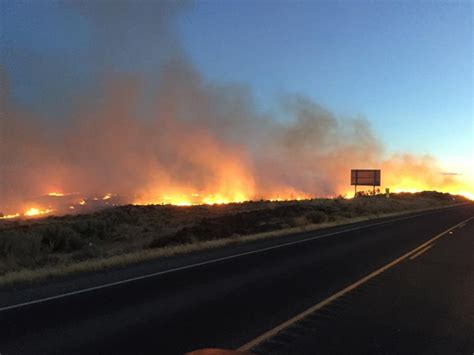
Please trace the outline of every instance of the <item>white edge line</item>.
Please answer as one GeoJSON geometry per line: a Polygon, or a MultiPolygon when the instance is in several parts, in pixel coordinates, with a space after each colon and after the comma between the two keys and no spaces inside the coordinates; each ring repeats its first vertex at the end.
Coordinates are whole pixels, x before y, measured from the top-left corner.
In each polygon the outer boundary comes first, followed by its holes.
{"type": "Polygon", "coordinates": [[[385,265],[337,292],[309,308],[277,326],[264,333],[236,349],[238,351],[248,351],[265,341],[281,332],[285,329],[308,316],[309,315],[331,303],[356,288],[385,271],[400,263],[411,255],[419,250],[424,248],[427,246],[432,246],[432,243],[460,225],[473,219],[474,219],[474,216],[469,218],[444,231],[410,251],[406,253],[385,265]]]}
{"type": "MultiPolygon", "coordinates": [[[[61,294],[16,304],[8,306],[0,307],[0,312],[19,308],[27,306],[46,302],[71,296],[81,294],[106,288],[128,283],[154,277],[166,274],[193,268],[239,257],[255,254],[296,244],[304,243],[310,241],[324,238],[335,235],[372,227],[399,221],[418,217],[434,213],[440,212],[440,210],[428,212],[386,221],[375,223],[368,225],[351,228],[340,231],[324,234],[322,235],[285,243],[280,244],[273,246],[246,252],[232,255],[215,259],[166,270],[127,279],[110,283],[61,294]]],[[[459,206],[451,206],[455,208],[459,206]]]]}

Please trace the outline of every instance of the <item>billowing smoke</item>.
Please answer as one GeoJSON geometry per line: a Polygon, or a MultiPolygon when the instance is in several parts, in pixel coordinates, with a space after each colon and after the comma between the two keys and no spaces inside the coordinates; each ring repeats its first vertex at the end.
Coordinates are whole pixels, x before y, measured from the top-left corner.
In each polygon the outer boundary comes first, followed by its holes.
{"type": "MultiPolygon", "coordinates": [[[[88,19],[93,32],[90,58],[98,61],[96,75],[86,86],[95,90],[80,93],[62,116],[45,118],[20,106],[9,96],[8,73],[2,70],[0,138],[0,212],[11,213],[31,207],[31,199],[51,192],[70,193],[78,199],[109,194],[121,196],[123,203],[206,203],[240,201],[254,199],[282,199],[333,196],[349,191],[349,172],[351,168],[382,168],[383,185],[394,187],[404,185],[435,189],[456,184],[455,177],[440,174],[433,159],[406,154],[387,157],[382,144],[375,136],[366,120],[359,118],[338,118],[306,97],[288,95],[281,99],[276,110],[286,119],[278,120],[258,110],[249,91],[243,86],[214,84],[205,80],[187,59],[175,41],[172,21],[182,6],[176,3],[145,2],[139,6],[134,2],[104,2],[66,2],[88,19]],[[143,35],[137,38],[127,30],[136,25],[143,35]],[[136,70],[133,59],[138,52],[141,59],[140,71],[136,70]]],[[[60,72],[45,87],[61,79],[60,72]]],[[[35,70],[42,71],[41,64],[35,70]]]]}

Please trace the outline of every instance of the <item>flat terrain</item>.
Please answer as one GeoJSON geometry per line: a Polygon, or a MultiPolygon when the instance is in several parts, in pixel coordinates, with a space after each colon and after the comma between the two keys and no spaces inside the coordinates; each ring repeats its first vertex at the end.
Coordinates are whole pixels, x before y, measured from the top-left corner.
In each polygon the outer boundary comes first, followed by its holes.
{"type": "MultiPolygon", "coordinates": [[[[450,228],[474,216],[474,205],[470,204],[446,209],[322,230],[215,251],[187,266],[178,260],[172,269],[154,267],[154,275],[82,292],[81,281],[64,280],[62,292],[72,291],[76,293],[34,303],[37,298],[54,296],[54,284],[0,289],[3,307],[0,311],[0,344],[2,354],[43,354],[125,353],[177,354],[204,347],[237,348],[307,309],[450,228]],[[14,307],[19,302],[34,302],[14,307]]],[[[304,327],[303,339],[291,334],[274,342],[271,352],[263,343],[254,349],[261,352],[300,353],[471,353],[473,349],[473,278],[472,239],[474,221],[470,220],[439,239],[428,251],[412,260],[406,259],[354,291],[335,305],[330,305],[320,311],[323,322],[304,327]]],[[[110,281],[118,281],[117,274],[111,274],[110,281]]]]}
{"type": "Polygon", "coordinates": [[[299,201],[260,201],[219,205],[207,205],[183,207],[165,205],[135,206],[131,205],[109,208],[88,214],[57,216],[26,220],[0,220],[0,284],[21,280],[32,280],[51,275],[61,275],[82,271],[88,271],[128,264],[165,256],[232,243],[241,243],[245,237],[268,237],[314,229],[324,226],[341,224],[359,220],[375,218],[388,214],[404,213],[422,209],[442,207],[467,202],[462,197],[434,192],[422,192],[414,194],[392,194],[388,200],[385,195],[365,196],[354,199],[318,199],[299,201]]]}

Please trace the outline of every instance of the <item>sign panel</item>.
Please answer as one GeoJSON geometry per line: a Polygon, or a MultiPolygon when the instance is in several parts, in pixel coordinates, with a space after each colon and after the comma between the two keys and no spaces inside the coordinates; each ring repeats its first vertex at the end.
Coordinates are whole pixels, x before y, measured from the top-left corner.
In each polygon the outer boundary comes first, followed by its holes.
{"type": "Polygon", "coordinates": [[[379,186],[381,185],[381,170],[358,169],[352,169],[351,172],[351,185],[379,186]]]}

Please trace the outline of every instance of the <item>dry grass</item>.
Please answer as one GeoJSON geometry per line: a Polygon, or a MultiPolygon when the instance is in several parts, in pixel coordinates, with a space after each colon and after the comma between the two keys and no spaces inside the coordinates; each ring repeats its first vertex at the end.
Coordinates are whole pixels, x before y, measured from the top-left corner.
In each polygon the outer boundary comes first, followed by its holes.
{"type": "MultiPolygon", "coordinates": [[[[43,266],[38,268],[24,267],[7,271],[0,278],[0,286],[20,282],[40,281],[48,278],[86,272],[97,271],[115,267],[129,265],[150,260],[179,255],[216,248],[286,235],[296,233],[311,231],[334,226],[370,220],[377,218],[399,216],[409,213],[425,211],[441,208],[437,205],[429,207],[416,208],[403,211],[369,214],[357,217],[337,219],[330,222],[316,223],[311,223],[311,218],[316,221],[327,220],[327,216],[317,215],[306,217],[294,217],[296,221],[294,226],[245,235],[237,235],[209,240],[193,240],[188,242],[165,246],[160,248],[148,248],[131,251],[119,251],[117,255],[98,256],[93,253],[92,257],[84,260],[77,260],[66,258],[66,262],[43,266]]],[[[443,207],[450,207],[450,204],[443,207]]]]}

